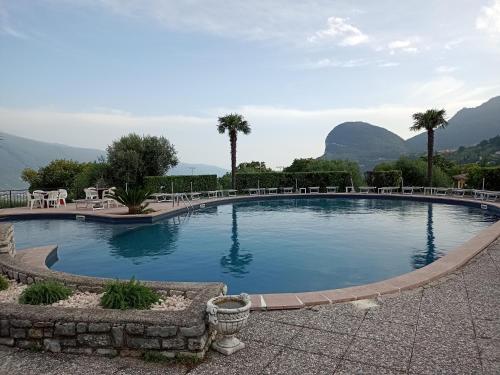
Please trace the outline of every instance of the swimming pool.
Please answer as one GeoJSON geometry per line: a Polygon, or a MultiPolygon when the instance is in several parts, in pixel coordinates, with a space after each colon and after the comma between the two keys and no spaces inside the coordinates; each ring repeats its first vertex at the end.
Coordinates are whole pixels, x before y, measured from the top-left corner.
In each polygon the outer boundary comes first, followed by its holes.
{"type": "Polygon", "coordinates": [[[222,281],[228,285],[230,293],[248,292],[255,293],[312,291],[345,287],[378,281],[408,272],[431,263],[497,220],[496,216],[480,209],[463,206],[402,200],[327,198],[300,198],[292,199],[254,200],[210,207],[150,224],[111,224],[70,220],[22,220],[14,222],[17,249],[52,244],[59,244],[59,259],[51,269],[78,274],[93,276],[175,281],[222,281]]]}

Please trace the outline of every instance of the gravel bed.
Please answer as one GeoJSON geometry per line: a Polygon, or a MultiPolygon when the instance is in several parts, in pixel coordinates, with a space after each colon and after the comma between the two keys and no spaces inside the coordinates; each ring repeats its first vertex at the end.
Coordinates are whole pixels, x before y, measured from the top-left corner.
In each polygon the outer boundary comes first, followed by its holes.
{"type": "MultiPolygon", "coordinates": [[[[70,308],[103,308],[100,305],[100,300],[103,294],[100,294],[88,292],[76,292],[67,299],[56,302],[51,306],[70,308]]],[[[162,296],[158,303],[153,304],[150,310],[161,311],[178,311],[186,309],[191,303],[192,301],[182,296],[162,296]]],[[[0,303],[17,303],[22,292],[27,286],[16,282],[12,280],[9,280],[10,285],[8,289],[0,292],[0,303]]]]}

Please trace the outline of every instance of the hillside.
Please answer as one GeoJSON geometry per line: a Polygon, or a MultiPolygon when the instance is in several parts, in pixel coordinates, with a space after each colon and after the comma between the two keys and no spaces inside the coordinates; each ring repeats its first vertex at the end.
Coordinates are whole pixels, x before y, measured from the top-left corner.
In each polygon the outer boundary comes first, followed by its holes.
{"type": "Polygon", "coordinates": [[[474,146],[468,147],[460,147],[457,151],[442,154],[448,159],[454,161],[460,164],[477,163],[484,165],[500,165],[500,135],[489,140],[485,140],[474,146]]]}
{"type": "Polygon", "coordinates": [[[82,162],[95,161],[100,155],[104,155],[104,151],[95,149],[78,148],[59,144],[43,142],[16,136],[0,132],[0,189],[6,189],[25,188],[26,184],[20,179],[20,174],[23,169],[28,167],[36,169],[47,164],[54,159],[70,159],[82,162]]]}
{"type": "MultiPolygon", "coordinates": [[[[73,147],[59,144],[42,142],[5,133],[0,132],[0,189],[20,189],[28,187],[20,178],[21,171],[25,168],[32,168],[37,169],[48,164],[51,161],[55,159],[70,159],[81,162],[95,161],[100,155],[104,156],[106,151],[95,149],[90,149],[73,147]]],[[[180,164],[171,170],[167,174],[176,175],[205,174],[216,174],[221,177],[227,170],[216,166],[201,164],[178,163],[180,164]]]]}
{"type": "MultiPolygon", "coordinates": [[[[460,110],[450,119],[447,128],[436,130],[435,150],[454,150],[461,146],[469,146],[474,145],[484,140],[492,138],[500,134],[500,96],[493,98],[479,106],[475,108],[465,108],[460,110]]],[[[406,142],[409,152],[416,153],[425,152],[426,148],[427,138],[426,134],[420,134],[407,140],[406,142]]]]}
{"type": "MultiPolygon", "coordinates": [[[[347,122],[336,126],[328,135],[325,142],[325,152],[322,157],[328,159],[350,159],[358,162],[362,170],[370,170],[377,164],[384,161],[394,160],[405,154],[422,154],[426,152],[427,146],[427,133],[422,133],[405,141],[395,134],[383,128],[362,122],[347,122]]],[[[455,150],[462,146],[473,146],[486,139],[494,138],[500,134],[500,96],[489,100],[476,108],[465,108],[457,112],[450,120],[446,128],[437,130],[435,138],[435,151],[455,150]]]]}
{"type": "Polygon", "coordinates": [[[393,133],[383,128],[363,122],[345,122],[335,127],[328,135],[325,142],[325,152],[323,156],[326,159],[345,159],[354,160],[358,162],[362,170],[371,170],[375,165],[385,161],[397,159],[402,154],[406,153],[405,141],[400,137],[393,133]]]}

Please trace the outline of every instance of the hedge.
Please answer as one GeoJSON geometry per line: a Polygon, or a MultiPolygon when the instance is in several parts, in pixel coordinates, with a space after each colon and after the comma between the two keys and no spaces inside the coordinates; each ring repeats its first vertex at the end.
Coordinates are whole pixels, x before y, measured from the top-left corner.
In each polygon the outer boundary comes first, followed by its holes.
{"type": "Polygon", "coordinates": [[[387,171],[375,171],[366,173],[366,181],[369,186],[379,187],[400,186],[402,179],[402,170],[389,170],[387,171]]]}
{"type": "Polygon", "coordinates": [[[198,192],[205,191],[217,190],[217,175],[190,175],[188,176],[149,176],[145,177],[145,189],[146,189],[152,192],[166,192],[170,193],[172,189],[172,182],[175,193],[185,192],[196,191],[198,192]]]}
{"type": "Polygon", "coordinates": [[[338,186],[340,191],[344,190],[346,186],[350,186],[351,182],[350,173],[345,171],[333,171],[329,172],[274,172],[252,173],[237,173],[236,184],[238,190],[242,190],[250,188],[268,188],[291,187],[308,187],[319,186],[324,191],[326,186],[338,186]]]}
{"type": "Polygon", "coordinates": [[[485,185],[485,189],[499,191],[500,189],[500,167],[478,167],[474,168],[470,168],[467,172],[468,176],[467,184],[467,188],[482,189],[483,179],[484,178],[485,185]]]}

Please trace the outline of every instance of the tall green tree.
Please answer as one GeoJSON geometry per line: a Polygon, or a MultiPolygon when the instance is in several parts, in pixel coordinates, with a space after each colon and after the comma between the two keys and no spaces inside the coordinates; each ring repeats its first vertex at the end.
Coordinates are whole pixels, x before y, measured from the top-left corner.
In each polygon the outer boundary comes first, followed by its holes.
{"type": "Polygon", "coordinates": [[[444,109],[436,110],[438,109],[433,109],[413,114],[413,124],[410,128],[411,131],[415,131],[426,130],[427,134],[427,176],[428,186],[432,186],[433,155],[434,153],[434,138],[436,129],[444,127],[448,124],[446,120],[446,113],[444,109]]]}
{"type": "Polygon", "coordinates": [[[239,114],[229,114],[218,119],[218,124],[217,128],[219,133],[223,134],[227,131],[230,139],[231,167],[232,188],[235,189],[236,187],[236,165],[237,143],[237,136],[238,132],[242,132],[244,134],[249,134],[251,131],[250,126],[243,116],[239,114]]]}
{"type": "Polygon", "coordinates": [[[126,183],[138,186],[142,186],[145,176],[159,176],[163,175],[172,167],[178,164],[175,147],[165,137],[144,136],[142,137],[136,134],[129,134],[112,143],[107,149],[107,160],[109,164],[113,183],[120,186],[125,186],[126,183]]]}

